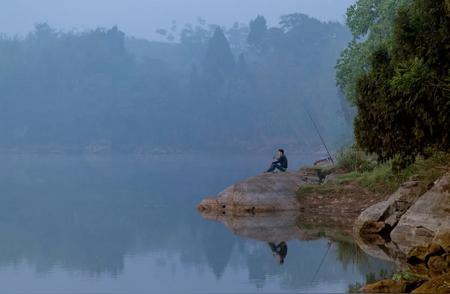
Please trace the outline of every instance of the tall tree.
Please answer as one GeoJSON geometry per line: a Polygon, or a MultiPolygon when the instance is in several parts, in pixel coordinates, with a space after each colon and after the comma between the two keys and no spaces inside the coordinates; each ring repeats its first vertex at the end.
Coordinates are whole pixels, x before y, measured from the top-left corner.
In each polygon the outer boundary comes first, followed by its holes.
{"type": "Polygon", "coordinates": [[[393,28],[394,35],[391,46],[379,49],[372,56],[371,69],[359,80],[356,101],[359,112],[355,122],[355,133],[358,144],[368,151],[377,153],[381,159],[390,159],[398,156],[400,167],[403,167],[413,161],[418,154],[423,154],[427,147],[431,147],[447,151],[450,146],[450,10],[443,0],[415,0],[411,6],[400,9],[395,21],[393,28]]]}
{"type": "Polygon", "coordinates": [[[250,30],[247,40],[248,44],[252,46],[256,49],[261,49],[262,44],[266,35],[268,28],[266,19],[262,16],[258,15],[257,18],[251,21],[249,26],[250,30]]]}
{"type": "Polygon", "coordinates": [[[411,3],[413,0],[358,0],[355,4],[349,7],[347,11],[347,18],[346,22],[352,33],[353,38],[346,49],[342,52],[336,67],[336,79],[339,87],[351,103],[355,103],[357,83],[358,79],[370,69],[370,55],[378,48],[382,46],[390,47],[392,34],[392,24],[399,8],[404,5],[411,3]]]}
{"type": "Polygon", "coordinates": [[[218,82],[222,82],[231,75],[234,69],[235,63],[234,57],[231,51],[230,45],[223,32],[222,28],[217,28],[214,33],[212,37],[209,41],[203,66],[205,76],[209,77],[213,79],[218,82]]]}

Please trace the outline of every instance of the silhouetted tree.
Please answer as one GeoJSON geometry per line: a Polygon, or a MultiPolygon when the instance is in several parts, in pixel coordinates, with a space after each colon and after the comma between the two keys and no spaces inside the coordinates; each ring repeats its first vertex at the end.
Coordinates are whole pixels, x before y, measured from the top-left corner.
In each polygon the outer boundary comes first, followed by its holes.
{"type": "Polygon", "coordinates": [[[222,82],[232,74],[235,65],[235,61],[229,44],[221,28],[217,28],[213,36],[209,41],[204,62],[203,67],[205,76],[210,78],[217,82],[222,82]]]}
{"type": "Polygon", "coordinates": [[[262,16],[257,16],[257,18],[251,21],[249,26],[250,28],[250,32],[247,40],[250,45],[259,50],[261,47],[267,32],[268,28],[266,19],[262,16]]]}

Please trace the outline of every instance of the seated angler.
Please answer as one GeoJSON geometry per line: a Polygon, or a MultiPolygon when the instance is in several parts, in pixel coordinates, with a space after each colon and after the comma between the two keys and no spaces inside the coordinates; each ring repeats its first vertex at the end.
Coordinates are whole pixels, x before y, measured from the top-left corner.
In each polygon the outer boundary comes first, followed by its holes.
{"type": "Polygon", "coordinates": [[[288,161],[286,156],[285,155],[285,151],[282,149],[278,149],[277,154],[277,155],[272,163],[270,167],[266,172],[271,173],[269,172],[273,172],[276,170],[280,170],[278,171],[284,172],[287,170],[288,166],[288,161]]]}

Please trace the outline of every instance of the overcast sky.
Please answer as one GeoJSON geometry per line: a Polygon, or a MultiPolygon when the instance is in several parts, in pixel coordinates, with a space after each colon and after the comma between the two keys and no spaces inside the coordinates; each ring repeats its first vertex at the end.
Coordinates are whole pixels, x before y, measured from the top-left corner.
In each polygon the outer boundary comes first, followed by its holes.
{"type": "Polygon", "coordinates": [[[57,29],[68,30],[76,29],[83,30],[98,27],[110,27],[116,25],[127,34],[142,38],[157,39],[156,29],[170,27],[171,21],[175,19],[180,26],[189,22],[195,22],[198,16],[204,18],[207,22],[222,25],[229,25],[236,21],[247,23],[251,19],[260,14],[266,16],[270,24],[276,24],[279,16],[286,13],[301,12],[322,20],[344,21],[344,15],[348,6],[355,2],[355,0],[0,0],[0,32],[10,35],[23,35],[30,31],[35,23],[46,22],[57,29]]]}

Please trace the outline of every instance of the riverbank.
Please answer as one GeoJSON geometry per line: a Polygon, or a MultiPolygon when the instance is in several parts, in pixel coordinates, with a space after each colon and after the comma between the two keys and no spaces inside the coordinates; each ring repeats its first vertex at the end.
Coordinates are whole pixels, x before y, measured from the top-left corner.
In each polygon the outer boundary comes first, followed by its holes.
{"type": "Polygon", "coordinates": [[[382,201],[399,189],[403,183],[410,181],[414,181],[416,186],[415,193],[422,194],[428,190],[431,184],[450,170],[450,154],[438,152],[426,159],[422,158],[418,158],[414,164],[403,170],[397,173],[393,172],[389,164],[380,164],[367,171],[349,171],[339,166],[335,167],[320,167],[312,168],[320,175],[322,179],[320,184],[306,184],[301,186],[297,192],[297,198],[303,211],[314,212],[324,214],[331,214],[335,215],[339,213],[347,215],[352,215],[355,219],[364,210],[372,205],[382,201]]]}
{"type": "Polygon", "coordinates": [[[426,159],[420,157],[413,165],[395,174],[389,164],[382,164],[361,172],[357,171],[349,171],[339,165],[335,167],[303,167],[297,171],[282,173],[263,173],[237,183],[227,188],[216,196],[204,199],[198,206],[199,211],[204,213],[237,215],[283,211],[300,211],[325,215],[341,215],[356,219],[361,212],[372,205],[384,200],[401,186],[405,182],[413,180],[416,187],[415,191],[420,194],[424,193],[430,185],[450,169],[450,154],[444,153],[436,153],[426,159]]]}
{"type": "MultiPolygon", "coordinates": [[[[401,271],[406,268],[411,251],[425,244],[432,244],[444,234],[450,231],[449,213],[450,209],[450,191],[447,186],[450,179],[450,153],[435,153],[426,158],[418,158],[416,162],[407,168],[394,173],[389,164],[377,164],[370,168],[353,171],[347,171],[340,166],[334,167],[305,167],[295,172],[268,174],[261,174],[233,185],[221,192],[217,197],[206,199],[197,207],[206,218],[220,220],[226,219],[226,223],[234,223],[247,217],[254,221],[261,213],[275,213],[285,211],[297,211],[301,216],[317,215],[323,218],[346,219],[353,227],[352,236],[366,253],[378,258],[395,262],[401,271]]],[[[421,278],[420,285],[429,282],[439,288],[449,282],[445,275],[436,280],[421,278]]],[[[448,251],[439,256],[448,260],[448,251]]],[[[446,244],[438,243],[441,248],[446,248],[446,244]]],[[[422,262],[427,269],[427,259],[422,262]]],[[[416,288],[408,285],[407,290],[416,288]]]]}
{"type": "Polygon", "coordinates": [[[450,163],[450,155],[445,153],[436,153],[426,159],[420,157],[416,163],[396,174],[386,165],[380,165],[368,172],[344,172],[337,170],[322,170],[321,173],[328,173],[327,179],[319,186],[310,185],[301,187],[298,192],[299,202],[309,210],[320,209],[339,211],[354,210],[356,215],[359,209],[364,210],[356,218],[353,234],[359,246],[370,255],[383,259],[394,261],[398,266],[398,271],[392,278],[368,284],[356,292],[374,293],[450,293],[450,287],[450,163]]]}

